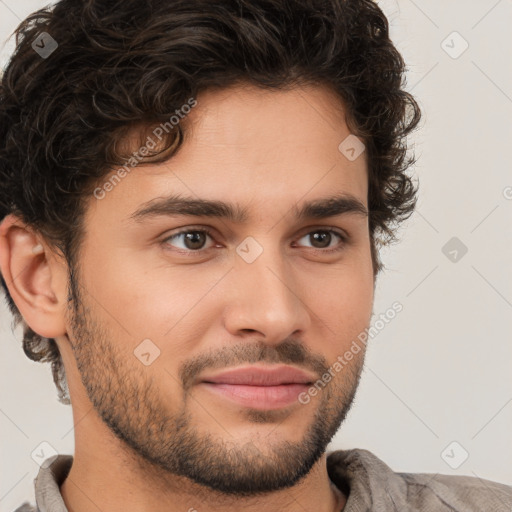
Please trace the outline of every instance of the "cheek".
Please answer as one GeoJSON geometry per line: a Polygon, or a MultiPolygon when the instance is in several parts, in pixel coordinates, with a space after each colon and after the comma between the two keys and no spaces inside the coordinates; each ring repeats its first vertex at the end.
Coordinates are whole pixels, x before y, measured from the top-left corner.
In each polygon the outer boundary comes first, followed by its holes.
{"type": "Polygon", "coordinates": [[[204,308],[205,299],[225,272],[223,268],[205,267],[203,272],[194,265],[167,265],[163,259],[153,260],[142,254],[119,250],[87,255],[87,286],[96,301],[101,318],[122,337],[128,337],[135,343],[146,338],[151,339],[159,345],[166,340],[173,339],[176,351],[180,350],[179,341],[183,332],[191,333],[199,330],[203,324],[197,320],[204,308]]]}
{"type": "Polygon", "coordinates": [[[334,359],[340,354],[368,327],[373,310],[374,284],[371,263],[371,258],[366,258],[365,253],[358,259],[352,259],[322,274],[309,274],[307,280],[303,283],[304,301],[310,308],[312,320],[322,332],[320,336],[312,337],[319,343],[317,350],[323,351],[328,358],[334,359]]]}

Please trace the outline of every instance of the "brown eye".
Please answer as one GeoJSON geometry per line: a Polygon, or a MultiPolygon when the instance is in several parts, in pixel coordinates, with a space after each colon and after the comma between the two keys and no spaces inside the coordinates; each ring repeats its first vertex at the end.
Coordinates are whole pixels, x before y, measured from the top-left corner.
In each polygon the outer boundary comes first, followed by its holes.
{"type": "Polygon", "coordinates": [[[204,246],[206,238],[205,234],[201,232],[188,232],[190,233],[185,233],[184,240],[187,249],[195,250],[200,249],[204,246]]]}
{"type": "Polygon", "coordinates": [[[341,248],[344,246],[343,242],[345,242],[345,238],[342,234],[330,229],[323,230],[317,230],[310,232],[300,239],[309,239],[312,248],[321,250],[324,249],[329,249],[324,252],[330,252],[330,250],[336,250],[340,249],[340,247],[336,247],[336,238],[338,238],[338,246],[339,246],[339,241],[341,241],[341,248]],[[334,242],[334,245],[331,244],[334,242]]]}
{"type": "Polygon", "coordinates": [[[310,235],[314,245],[318,248],[322,248],[329,247],[330,243],[332,239],[332,235],[330,232],[324,231],[318,231],[311,234],[310,235]]]}
{"type": "Polygon", "coordinates": [[[206,230],[190,230],[182,231],[178,233],[172,235],[164,240],[163,242],[177,248],[178,249],[192,251],[199,251],[205,248],[207,238],[211,238],[210,233],[206,230]],[[170,241],[177,241],[175,240],[181,241],[180,247],[170,243],[170,241]]]}

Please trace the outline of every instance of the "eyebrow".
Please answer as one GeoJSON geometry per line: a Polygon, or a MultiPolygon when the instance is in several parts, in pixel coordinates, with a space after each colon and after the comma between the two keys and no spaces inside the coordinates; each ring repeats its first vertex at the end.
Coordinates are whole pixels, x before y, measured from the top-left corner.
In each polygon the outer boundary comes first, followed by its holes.
{"type": "MultiPolygon", "coordinates": [[[[232,204],[217,200],[200,199],[185,197],[178,195],[156,198],[142,204],[130,217],[137,222],[141,222],[148,218],[162,216],[185,216],[208,217],[225,219],[235,223],[243,223],[248,221],[249,217],[247,209],[237,204],[232,204]]],[[[296,203],[292,208],[297,220],[318,219],[349,214],[355,214],[364,217],[368,217],[368,210],[360,200],[349,194],[336,195],[303,203],[299,208],[296,203]]]]}

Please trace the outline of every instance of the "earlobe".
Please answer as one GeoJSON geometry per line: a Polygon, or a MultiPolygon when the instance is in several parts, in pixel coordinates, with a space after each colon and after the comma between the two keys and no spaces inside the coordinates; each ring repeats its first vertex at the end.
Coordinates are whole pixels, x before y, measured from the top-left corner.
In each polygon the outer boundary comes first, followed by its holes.
{"type": "Polygon", "coordinates": [[[54,338],[65,333],[64,317],[66,293],[65,282],[63,278],[66,274],[60,263],[53,257],[51,250],[37,234],[18,218],[13,215],[8,215],[0,225],[0,271],[7,285],[9,292],[26,323],[38,334],[47,338],[54,338]]]}

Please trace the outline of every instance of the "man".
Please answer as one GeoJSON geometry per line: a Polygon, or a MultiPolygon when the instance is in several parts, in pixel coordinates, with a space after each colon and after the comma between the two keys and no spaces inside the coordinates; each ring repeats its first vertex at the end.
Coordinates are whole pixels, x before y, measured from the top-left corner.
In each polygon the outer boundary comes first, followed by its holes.
{"type": "Polygon", "coordinates": [[[35,481],[36,509],[27,502],[18,511],[245,510],[286,511],[511,510],[512,487],[468,477],[395,473],[372,453],[359,449],[326,453],[326,448],[352,405],[364,361],[364,343],[343,366],[338,359],[369,324],[380,263],[377,247],[393,238],[392,224],[405,220],[414,210],[417,191],[405,172],[414,160],[406,155],[405,139],[421,118],[416,101],[402,89],[404,62],[389,39],[387,19],[370,0],[148,1],[64,0],[31,16],[19,27],[16,51],[2,77],[0,105],[0,268],[9,308],[24,327],[23,348],[30,358],[50,362],[60,399],[72,405],[75,428],[75,454],[49,457],[35,481]]]}

